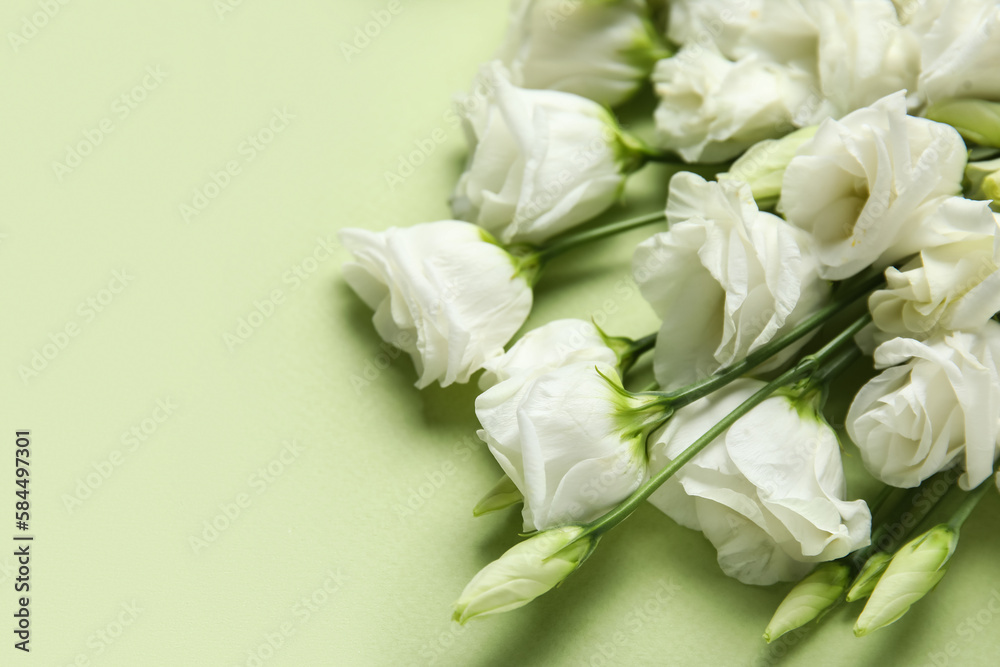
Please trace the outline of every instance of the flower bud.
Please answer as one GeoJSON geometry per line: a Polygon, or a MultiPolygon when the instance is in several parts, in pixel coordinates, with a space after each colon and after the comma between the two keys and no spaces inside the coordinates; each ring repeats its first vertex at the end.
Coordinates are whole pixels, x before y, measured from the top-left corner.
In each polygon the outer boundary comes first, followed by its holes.
{"type": "Polygon", "coordinates": [[[473,510],[473,515],[478,517],[491,512],[501,510],[523,501],[523,497],[520,491],[512,480],[505,474],[498,483],[480,500],[473,510]]]}
{"type": "Polygon", "coordinates": [[[854,628],[854,634],[859,637],[890,624],[902,617],[913,604],[933,589],[944,575],[947,563],[957,546],[959,532],[942,523],[907,543],[895,554],[872,593],[854,628]]]}
{"type": "Polygon", "coordinates": [[[769,643],[786,633],[802,626],[818,617],[832,606],[844,591],[849,579],[849,569],[847,565],[830,561],[822,564],[792,588],[775,612],[764,633],[764,639],[769,643]]]}
{"type": "Polygon", "coordinates": [[[952,99],[933,104],[925,113],[926,118],[951,125],[967,140],[979,145],[1000,147],[1000,102],[971,99],[952,99]]]}
{"type": "Polygon", "coordinates": [[[970,198],[980,200],[992,200],[991,208],[995,211],[1000,211],[1000,158],[991,160],[979,162],[970,162],[967,166],[965,172],[965,188],[970,198]]]}
{"type": "Polygon", "coordinates": [[[780,195],[782,182],[786,168],[800,146],[813,137],[819,126],[810,126],[798,130],[779,139],[768,139],[753,145],[739,158],[734,162],[729,171],[718,175],[718,181],[729,180],[744,181],[750,185],[753,196],[760,208],[768,208],[776,203],[780,195]]]}
{"type": "Polygon", "coordinates": [[[846,601],[851,602],[868,597],[872,592],[892,559],[893,554],[886,552],[877,552],[868,558],[855,578],[846,596],[846,601]]]}
{"type": "Polygon", "coordinates": [[[499,558],[482,569],[468,584],[455,604],[453,619],[463,625],[472,618],[505,612],[521,607],[555,587],[580,566],[596,545],[596,537],[587,537],[569,544],[585,530],[577,524],[543,531],[512,547],[499,558]]]}

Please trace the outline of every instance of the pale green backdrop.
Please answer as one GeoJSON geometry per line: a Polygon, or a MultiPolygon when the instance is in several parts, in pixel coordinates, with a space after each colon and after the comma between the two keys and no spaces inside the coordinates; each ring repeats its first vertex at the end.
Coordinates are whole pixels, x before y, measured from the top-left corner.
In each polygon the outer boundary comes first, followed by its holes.
{"type": "MultiPolygon", "coordinates": [[[[465,154],[462,136],[447,114],[452,94],[464,88],[502,36],[506,1],[266,1],[260,0],[141,2],[10,0],[1,8],[0,105],[0,344],[5,360],[1,384],[0,514],[13,522],[13,434],[18,428],[32,431],[32,651],[13,650],[13,546],[0,548],[0,665],[852,665],[993,664],[999,643],[997,567],[999,502],[993,493],[970,523],[945,584],[896,626],[860,641],[849,632],[857,607],[836,613],[818,631],[766,648],[759,635],[787,587],[751,588],[722,576],[709,543],[646,507],[617,531],[564,587],[519,612],[462,628],[449,621],[451,603],[474,572],[516,541],[517,512],[474,519],[469,509],[499,473],[487,451],[474,439],[473,387],[415,391],[412,364],[382,351],[366,310],[342,283],[333,232],[346,225],[377,229],[448,217],[447,197],[465,154]],[[406,176],[390,186],[387,171],[406,176]]],[[[560,316],[606,317],[610,331],[636,336],[653,329],[653,318],[628,282],[628,256],[641,231],[563,259],[541,285],[529,327],[560,316]]],[[[632,211],[658,208],[667,172],[652,167],[628,189],[632,211]]]]}

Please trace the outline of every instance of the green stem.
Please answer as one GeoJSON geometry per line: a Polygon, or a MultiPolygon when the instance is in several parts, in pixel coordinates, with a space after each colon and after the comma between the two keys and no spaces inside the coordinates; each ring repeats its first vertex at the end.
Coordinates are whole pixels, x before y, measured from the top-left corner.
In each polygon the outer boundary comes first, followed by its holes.
{"type": "Polygon", "coordinates": [[[628,353],[633,356],[638,356],[652,349],[655,345],[657,334],[655,332],[638,339],[633,340],[628,353]]]}
{"type": "Polygon", "coordinates": [[[645,146],[641,153],[646,163],[650,162],[661,163],[684,168],[688,168],[692,166],[700,166],[687,163],[677,153],[670,151],[662,151],[645,146]]]}
{"type": "Polygon", "coordinates": [[[947,494],[955,480],[948,480],[949,487],[943,492],[935,495],[926,502],[916,502],[919,498],[935,487],[939,481],[948,479],[948,475],[953,475],[955,471],[949,470],[937,474],[928,479],[898,502],[892,515],[898,517],[896,521],[884,521],[872,531],[869,545],[843,558],[844,562],[848,562],[856,573],[870,557],[879,551],[894,552],[903,544],[927,516],[936,508],[947,494]],[[879,546],[883,538],[888,533],[891,526],[901,526],[905,528],[896,537],[892,537],[884,546],[879,546]],[[909,514],[909,519],[904,522],[903,517],[909,514]]]}
{"type": "Polygon", "coordinates": [[[593,534],[602,535],[626,519],[644,501],[683,466],[737,421],[755,407],[769,398],[776,390],[812,375],[846,343],[851,341],[854,335],[870,322],[871,316],[866,313],[817,352],[802,359],[799,363],[759,390],[712,427],[672,461],[615,508],[586,526],[584,532],[576,539],[593,534]]]}
{"type": "Polygon", "coordinates": [[[948,525],[957,532],[968,518],[989,487],[993,485],[992,475],[973,490],[967,493],[966,497],[950,519],[948,525]]]}
{"type": "Polygon", "coordinates": [[[678,153],[671,151],[664,151],[652,148],[647,145],[640,150],[644,163],[652,162],[671,165],[682,170],[690,171],[694,169],[712,169],[716,171],[716,176],[720,173],[726,172],[732,165],[734,161],[733,159],[716,162],[700,162],[694,163],[685,161],[678,153]]]}
{"type": "Polygon", "coordinates": [[[824,384],[830,381],[848,367],[861,356],[861,351],[856,344],[845,349],[813,376],[813,380],[818,384],[824,384]]]}
{"type": "Polygon", "coordinates": [[[735,380],[822,325],[861,297],[866,296],[874,289],[883,284],[884,280],[882,274],[878,273],[863,281],[843,298],[839,298],[814,313],[785,334],[770,341],[748,355],[741,361],[719,371],[714,375],[706,379],[670,392],[648,392],[662,397],[665,403],[675,408],[680,408],[711,393],[735,380]]]}
{"type": "Polygon", "coordinates": [[[557,241],[551,245],[541,248],[533,254],[541,262],[547,261],[553,257],[585,244],[648,225],[666,220],[664,211],[645,215],[574,234],[557,241]]]}
{"type": "Polygon", "coordinates": [[[868,505],[870,506],[873,519],[881,514],[882,511],[896,488],[888,485],[883,485],[883,488],[873,502],[868,505]]]}
{"type": "Polygon", "coordinates": [[[638,339],[632,340],[628,340],[626,347],[618,353],[620,372],[622,376],[630,370],[640,356],[654,347],[656,342],[657,334],[653,333],[638,339]]]}

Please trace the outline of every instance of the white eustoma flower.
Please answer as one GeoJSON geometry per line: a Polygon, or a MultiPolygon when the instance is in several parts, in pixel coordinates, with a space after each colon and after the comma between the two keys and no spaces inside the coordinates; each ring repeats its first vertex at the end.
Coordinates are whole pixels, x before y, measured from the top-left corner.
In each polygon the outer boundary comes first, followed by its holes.
{"type": "MultiPolygon", "coordinates": [[[[726,574],[745,583],[762,585],[800,579],[817,563],[841,557],[869,543],[871,517],[864,500],[845,501],[846,489],[837,436],[808,399],[795,400],[779,394],[758,405],[698,454],[652,494],[649,501],[681,525],[703,532],[717,549],[719,565],[726,574]]],[[[667,425],[650,439],[650,471],[653,476],[726,415],[765,385],[761,382],[744,378],[678,411],[667,425]]]]}
{"type": "Polygon", "coordinates": [[[883,0],[679,0],[671,5],[670,37],[701,58],[705,51],[715,51],[734,61],[755,57],[800,73],[809,84],[810,96],[798,104],[797,125],[813,124],[829,116],[838,117],[899,89],[913,89],[919,69],[919,45],[916,36],[902,27],[891,1],[883,0]]]}
{"type": "Polygon", "coordinates": [[[464,382],[487,361],[503,353],[503,347],[527,319],[532,303],[531,287],[524,276],[520,275],[514,258],[475,225],[458,221],[441,221],[376,232],[360,229],[342,229],[339,234],[342,244],[355,255],[355,261],[344,264],[344,276],[350,286],[375,313],[373,319],[377,332],[383,339],[411,355],[419,377],[416,386],[422,389],[437,380],[443,387],[456,382],[464,382]]]}
{"type": "Polygon", "coordinates": [[[667,37],[675,43],[691,47],[714,50],[734,61],[749,55],[763,55],[771,60],[785,64],[810,64],[815,59],[817,38],[815,22],[808,12],[808,4],[798,0],[671,0],[667,37]]]}
{"type": "MultiPolygon", "coordinates": [[[[489,438],[485,429],[478,434],[486,442],[519,442],[517,411],[533,379],[556,369],[581,362],[590,367],[598,363],[614,367],[618,362],[617,354],[605,342],[597,328],[589,322],[573,319],[565,319],[551,322],[526,333],[504,354],[484,363],[485,371],[480,379],[480,388],[485,391],[475,401],[476,414],[482,424],[488,426],[489,438]]],[[[523,498],[523,460],[517,447],[495,456],[507,475],[512,474],[521,483],[514,483],[523,498]]]]}
{"type": "Polygon", "coordinates": [[[990,232],[972,236],[966,240],[922,250],[919,257],[900,269],[890,267],[886,272],[887,288],[875,291],[868,300],[875,326],[881,331],[883,340],[898,337],[924,339],[940,331],[979,329],[1000,309],[1000,240],[997,221],[985,202],[965,200],[968,206],[978,208],[985,228],[990,232]]]}
{"type": "Polygon", "coordinates": [[[822,277],[833,280],[844,279],[873,264],[881,268],[922,249],[964,239],[966,229],[975,227],[976,210],[966,207],[954,195],[960,192],[967,149],[958,132],[946,125],[907,115],[905,96],[899,91],[837,120],[823,121],[813,138],[801,146],[784,173],[779,207],[789,222],[809,232],[814,238],[822,277]]]}
{"type": "Polygon", "coordinates": [[[654,63],[665,52],[649,18],[647,4],[641,0],[513,0],[506,35],[497,57],[510,69],[513,83],[524,88],[557,90],[577,94],[609,106],[621,103],[636,91],[648,75],[654,63]]]}
{"type": "Polygon", "coordinates": [[[593,520],[623,500],[646,479],[645,435],[653,428],[644,421],[649,400],[626,395],[622,390],[616,369],[608,363],[578,362],[547,372],[530,381],[525,389],[512,398],[504,392],[502,383],[480,396],[475,408],[483,427],[479,433],[504,471],[524,496],[523,518],[525,531],[545,529],[569,523],[593,520]]]}
{"type": "Polygon", "coordinates": [[[503,67],[496,61],[484,67],[476,85],[477,95],[486,95],[483,99],[467,99],[458,106],[464,114],[464,126],[471,151],[466,169],[459,179],[450,204],[457,217],[481,225],[505,243],[539,243],[601,213],[619,198],[627,172],[639,165],[641,150],[623,133],[608,110],[597,103],[577,95],[557,91],[521,89],[511,84],[503,67]]]}
{"type": "Polygon", "coordinates": [[[886,369],[862,388],[853,401],[846,420],[847,432],[858,446],[867,469],[884,483],[899,487],[914,487],[932,475],[963,461],[965,470],[958,483],[967,491],[992,475],[1000,428],[1000,325],[992,321],[975,333],[939,334],[924,342],[898,337],[881,345],[875,351],[875,367],[886,369]]]}
{"type": "Polygon", "coordinates": [[[911,27],[920,38],[921,68],[917,89],[922,98],[931,103],[950,98],[1000,99],[1000,69],[996,65],[1000,60],[1000,5],[994,0],[945,0],[923,1],[911,0],[905,11],[911,27]]]}
{"type": "Polygon", "coordinates": [[[793,129],[797,113],[809,100],[811,83],[809,77],[799,72],[751,55],[734,62],[710,50],[695,50],[684,46],[676,56],[662,60],[657,64],[652,77],[660,102],[655,114],[659,146],[676,152],[687,162],[719,162],[734,157],[756,142],[785,134],[793,129]]]}
{"type": "MultiPolygon", "coordinates": [[[[821,306],[828,294],[829,285],[819,277],[807,236],[775,215],[758,211],[748,185],[740,181],[708,182],[691,172],[679,172],[671,179],[666,214],[671,230],[655,235],[638,246],[633,257],[633,274],[642,294],[663,322],[658,334],[654,357],[654,369],[659,385],[668,390],[693,382],[737,361],[794,326],[821,306]]],[[[773,361],[772,368],[786,360],[797,349],[794,345],[773,361]]]]}
{"type": "Polygon", "coordinates": [[[892,3],[887,0],[837,0],[830,2],[824,1],[808,2],[809,11],[814,19],[818,37],[816,69],[821,97],[829,103],[829,113],[835,118],[873,103],[885,96],[900,90],[914,90],[920,66],[919,42],[915,35],[901,26],[892,3]]]}
{"type": "Polygon", "coordinates": [[[588,321],[576,319],[562,319],[545,324],[526,333],[504,354],[489,360],[484,365],[485,371],[479,381],[480,388],[484,390],[514,379],[522,386],[530,379],[557,368],[578,362],[599,362],[611,365],[618,363],[617,355],[606,343],[604,338],[595,325],[588,321]]]}

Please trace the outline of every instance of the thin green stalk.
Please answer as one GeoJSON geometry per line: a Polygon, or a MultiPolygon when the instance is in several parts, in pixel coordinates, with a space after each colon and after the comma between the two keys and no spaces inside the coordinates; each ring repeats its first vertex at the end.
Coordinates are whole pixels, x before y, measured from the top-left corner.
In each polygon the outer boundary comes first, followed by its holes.
{"type": "Polygon", "coordinates": [[[693,163],[685,161],[679,154],[673,151],[656,149],[646,144],[641,151],[642,157],[644,164],[653,163],[657,163],[675,167],[679,170],[689,171],[693,169],[699,169],[720,167],[719,172],[725,171],[725,167],[733,161],[714,163],[693,163]]]}
{"type": "Polygon", "coordinates": [[[925,494],[939,482],[954,474],[953,469],[939,473],[928,479],[898,502],[893,513],[897,518],[895,522],[884,521],[872,532],[869,545],[845,557],[856,572],[877,551],[894,552],[915,530],[940,503],[949,491],[954,480],[949,481],[949,488],[931,498],[926,502],[917,502],[918,498],[925,494]],[[884,546],[880,546],[884,536],[889,534],[890,526],[902,525],[904,529],[899,535],[890,539],[884,546]],[[902,516],[909,515],[909,520],[904,522],[902,516]],[[904,523],[910,524],[907,528],[904,523]]]}
{"type": "Polygon", "coordinates": [[[634,135],[628,135],[631,140],[629,146],[635,153],[638,157],[638,163],[636,170],[651,162],[667,164],[681,168],[689,168],[695,166],[685,162],[679,154],[673,151],[657,149],[634,135]]]}
{"type": "Polygon", "coordinates": [[[656,339],[658,334],[654,332],[638,339],[633,340],[628,353],[633,356],[638,356],[652,349],[655,345],[656,339]]]}
{"type": "Polygon", "coordinates": [[[734,162],[733,159],[716,162],[703,162],[693,163],[685,161],[677,152],[660,150],[645,145],[641,150],[641,155],[644,163],[652,162],[670,165],[686,171],[702,169],[712,169],[716,171],[716,176],[720,173],[726,173],[734,162]]]}
{"type": "MultiPolygon", "coordinates": [[[[623,376],[633,366],[640,356],[654,347],[656,342],[657,334],[653,333],[638,339],[628,341],[627,345],[622,351],[618,352],[619,360],[620,372],[623,376]]],[[[652,387],[655,389],[656,385],[652,387]]]]}
{"type": "Polygon", "coordinates": [[[873,502],[869,504],[869,505],[873,519],[881,514],[891,496],[896,489],[897,488],[889,485],[883,485],[882,489],[873,502]]]}
{"type": "Polygon", "coordinates": [[[665,403],[677,408],[687,405],[725,386],[760,365],[785,348],[796,342],[831,319],[856,301],[884,283],[884,277],[880,272],[861,282],[845,296],[837,299],[814,313],[785,334],[770,341],[748,355],[742,360],[719,371],[713,376],[670,392],[647,392],[648,395],[658,395],[663,397],[665,403]]]}
{"type": "Polygon", "coordinates": [[[949,527],[956,531],[960,529],[978,503],[982,498],[989,487],[993,485],[992,477],[988,478],[972,491],[968,492],[967,496],[948,522],[949,527]]]}
{"type": "Polygon", "coordinates": [[[855,322],[815,353],[804,358],[794,367],[790,369],[755,393],[710,429],[687,448],[667,466],[661,470],[614,509],[587,525],[579,538],[594,534],[601,535],[622,522],[668,479],[744,415],[771,396],[777,390],[814,374],[845,344],[852,341],[854,335],[870,322],[871,316],[867,314],[855,322]]]}
{"type": "Polygon", "coordinates": [[[655,149],[649,149],[642,152],[643,157],[646,162],[652,162],[687,168],[693,166],[698,166],[687,163],[676,153],[668,151],[659,151],[655,149]]]}
{"type": "Polygon", "coordinates": [[[817,385],[825,384],[841,373],[855,361],[861,357],[861,350],[855,344],[842,351],[839,355],[823,366],[812,378],[817,385]]]}
{"type": "Polygon", "coordinates": [[[568,236],[548,246],[540,248],[532,256],[543,263],[555,256],[566,252],[579,246],[651,224],[665,220],[665,212],[659,212],[614,223],[568,236]]]}

